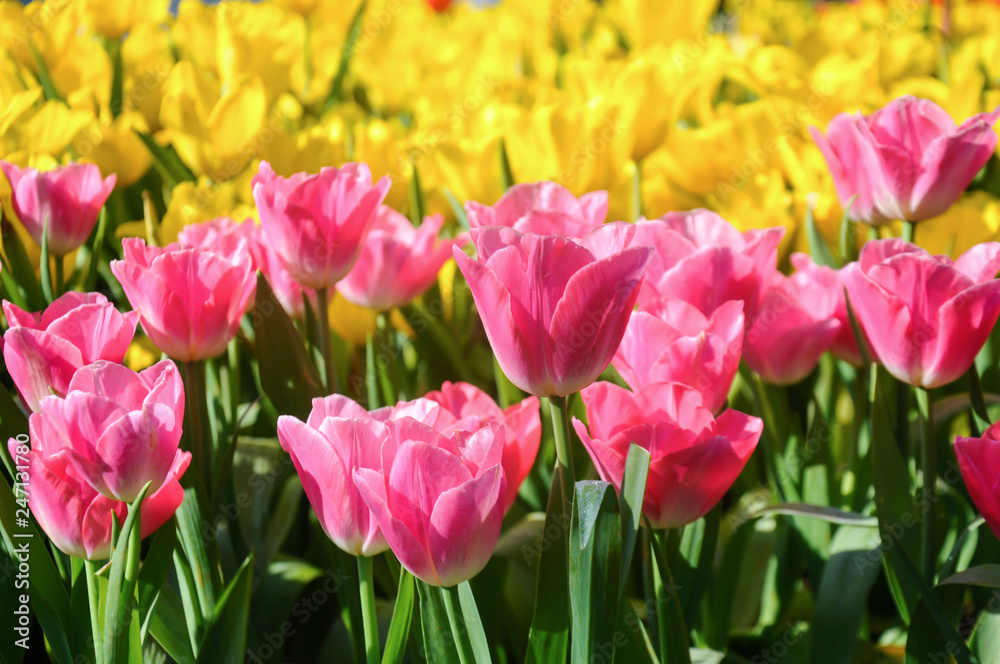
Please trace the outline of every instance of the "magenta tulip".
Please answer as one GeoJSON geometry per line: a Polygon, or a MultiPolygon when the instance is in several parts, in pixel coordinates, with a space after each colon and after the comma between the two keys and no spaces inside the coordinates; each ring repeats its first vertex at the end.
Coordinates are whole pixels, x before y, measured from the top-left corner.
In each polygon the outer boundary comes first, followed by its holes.
{"type": "Polygon", "coordinates": [[[870,344],[877,360],[894,376],[905,383],[929,389],[950,383],[966,372],[985,343],[1000,314],[1000,282],[994,279],[1000,266],[1000,243],[990,242],[974,246],[955,261],[945,256],[933,256],[923,249],[898,238],[868,242],[863,248],[859,260],[844,267],[843,277],[852,309],[870,344]]]}
{"type": "Polygon", "coordinates": [[[739,475],[756,446],[763,430],[762,420],[729,409],[716,418],[702,403],[701,395],[692,388],[674,383],[658,383],[634,393],[607,382],[599,382],[583,390],[582,394],[589,422],[589,429],[574,417],[573,423],[601,478],[615,486],[620,492],[629,446],[634,443],[649,451],[651,458],[642,510],[654,528],[670,528],[692,523],[706,514],[722,497],[739,475]]]}
{"type": "Polygon", "coordinates": [[[419,228],[414,228],[409,219],[385,205],[380,205],[376,211],[374,221],[357,261],[349,274],[336,285],[338,290],[349,302],[378,311],[386,311],[409,303],[433,285],[441,268],[452,256],[452,246],[463,246],[468,240],[467,235],[462,234],[454,239],[438,239],[444,220],[440,214],[425,217],[419,228]]]}
{"type": "Polygon", "coordinates": [[[578,199],[565,187],[550,181],[513,185],[492,207],[469,201],[464,205],[471,229],[493,226],[505,226],[523,233],[542,235],[560,235],[568,237],[581,238],[604,223],[608,212],[608,192],[598,191],[585,194],[578,199]]]}
{"type": "Polygon", "coordinates": [[[358,259],[378,206],[382,203],[390,188],[390,179],[387,175],[373,185],[369,166],[363,163],[347,163],[339,168],[322,168],[319,174],[298,173],[287,179],[276,175],[268,162],[262,160],[258,174],[253,177],[253,196],[257,206],[265,239],[272,244],[282,264],[300,285],[315,289],[331,287],[348,274],[358,259]]]}
{"type": "Polygon", "coordinates": [[[41,247],[44,230],[48,223],[48,249],[52,255],[61,256],[75,250],[87,240],[97,220],[102,207],[115,186],[116,178],[115,173],[102,180],[99,168],[94,164],[72,163],[43,173],[31,167],[22,169],[6,161],[0,161],[0,166],[11,185],[13,210],[35,242],[41,247]]]}
{"type": "Polygon", "coordinates": [[[505,435],[501,462],[507,486],[505,510],[509,509],[515,501],[521,485],[533,466],[541,440],[541,422],[539,412],[540,403],[537,397],[530,397],[505,409],[501,409],[488,394],[472,384],[444,382],[440,391],[429,392],[424,398],[437,403],[457,420],[448,426],[436,428],[446,434],[456,430],[475,431],[492,421],[504,426],[505,435]]]}
{"type": "Polygon", "coordinates": [[[256,281],[249,250],[243,243],[236,243],[232,254],[195,248],[184,248],[175,243],[162,248],[146,246],[142,239],[128,238],[123,241],[125,260],[111,261],[111,269],[121,284],[132,306],[139,312],[140,320],[147,335],[154,344],[173,358],[184,362],[207,359],[221,354],[235,334],[241,317],[255,291],[256,281]]]}
{"type": "Polygon", "coordinates": [[[434,586],[454,586],[473,577],[486,565],[498,541],[504,510],[506,487],[501,460],[505,435],[502,426],[492,423],[475,432],[457,431],[447,437],[429,426],[408,417],[389,421],[390,440],[381,447],[381,470],[358,467],[353,472],[354,481],[362,497],[370,508],[393,552],[404,567],[418,578],[434,586]]]}
{"type": "Polygon", "coordinates": [[[670,213],[659,219],[638,221],[634,245],[650,245],[654,250],[639,298],[639,309],[652,311],[663,298],[679,298],[693,305],[708,316],[724,303],[734,299],[744,302],[744,315],[749,319],[755,315],[762,289],[776,270],[778,245],[784,233],[784,228],[754,229],[742,233],[714,212],[701,209],[686,212],[670,213]]]}
{"type": "Polygon", "coordinates": [[[815,264],[809,255],[802,253],[793,253],[789,260],[797,271],[792,279],[802,279],[811,283],[808,287],[809,294],[804,304],[816,318],[833,317],[840,325],[840,329],[830,348],[831,353],[836,357],[858,367],[862,366],[862,358],[858,342],[848,312],[842,271],[815,264]]]}
{"type": "Polygon", "coordinates": [[[64,396],[75,371],[99,359],[121,363],[134,335],[138,317],[136,312],[120,313],[102,294],[70,292],[60,296],[41,313],[29,313],[4,300],[3,309],[10,328],[5,332],[3,353],[6,366],[26,406],[37,413],[40,399],[50,395],[64,396]]]}
{"type": "Polygon", "coordinates": [[[487,227],[471,231],[480,259],[474,261],[455,247],[453,251],[472,293],[490,343],[504,373],[518,387],[537,396],[569,395],[592,383],[610,362],[619,345],[642,282],[642,275],[652,250],[648,247],[629,247],[636,228],[622,221],[600,226],[581,239],[523,234],[509,228],[487,227]]]}
{"type": "Polygon", "coordinates": [[[995,423],[986,430],[980,438],[956,437],[954,449],[965,484],[974,503],[979,509],[987,524],[996,535],[1000,538],[1000,423],[995,423]]]}
{"type": "Polygon", "coordinates": [[[350,399],[339,394],[313,400],[313,407],[306,423],[290,416],[283,416],[278,419],[278,437],[283,448],[289,453],[303,485],[306,494],[327,536],[341,549],[353,555],[374,556],[388,548],[388,544],[353,482],[352,471],[356,468],[366,468],[375,471],[381,470],[382,446],[390,438],[387,424],[371,418],[365,409],[350,399]]]}
{"type": "Polygon", "coordinates": [[[830,348],[842,331],[842,325],[835,315],[837,302],[835,292],[817,283],[806,272],[798,272],[789,277],[776,272],[767,288],[756,316],[749,326],[744,343],[744,357],[748,366],[767,382],[778,385],[788,385],[801,381],[816,367],[822,354],[830,348]]]}
{"type": "MultiPolygon", "coordinates": [[[[123,523],[128,513],[128,504],[111,499],[97,492],[70,461],[68,449],[60,447],[51,448],[35,431],[39,414],[34,414],[29,422],[32,442],[30,450],[13,439],[9,440],[9,450],[18,465],[26,465],[30,484],[28,503],[30,510],[46,535],[59,550],[69,555],[88,560],[102,560],[111,554],[112,513],[123,523]]],[[[159,490],[146,495],[141,507],[141,533],[143,538],[154,532],[172,517],[183,500],[184,491],[179,482],[190,461],[190,454],[177,454],[159,490]]]]}
{"type": "Polygon", "coordinates": [[[151,483],[151,491],[156,491],[165,482],[177,456],[190,456],[179,449],[184,409],[184,387],[178,371],[172,362],[165,360],[139,373],[118,364],[101,360],[77,371],[70,383],[65,398],[50,396],[41,400],[39,410],[30,418],[32,447],[50,450],[63,449],[81,477],[99,493],[114,500],[132,502],[147,482],[151,483]]]}
{"type": "Polygon", "coordinates": [[[993,126],[1000,115],[1000,106],[991,113],[975,115],[958,127],[947,112],[931,101],[903,95],[870,116],[840,113],[828,124],[826,137],[814,126],[809,129],[830,170],[841,203],[855,221],[879,225],[894,220],[922,221],[940,215],[953,205],[996,149],[998,138],[993,126]]]}
{"type": "Polygon", "coordinates": [[[739,366],[744,334],[743,302],[731,300],[720,307],[708,318],[691,304],[679,299],[662,301],[658,315],[640,311],[633,312],[620,346],[613,360],[614,366],[633,390],[640,390],[653,383],[676,382],[693,387],[701,393],[706,407],[714,412],[722,407],[739,366]]]}

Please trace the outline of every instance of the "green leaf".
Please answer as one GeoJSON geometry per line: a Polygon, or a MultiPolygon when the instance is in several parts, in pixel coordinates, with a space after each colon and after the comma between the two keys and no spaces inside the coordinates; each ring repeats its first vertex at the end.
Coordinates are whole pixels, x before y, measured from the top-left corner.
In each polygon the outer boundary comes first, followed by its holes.
{"type": "Polygon", "coordinates": [[[499,153],[501,177],[502,190],[506,191],[516,183],[511,167],[506,147],[505,140],[501,139],[499,146],[499,153]]]}
{"type": "Polygon", "coordinates": [[[836,269],[840,268],[840,265],[830,249],[825,239],[820,232],[815,222],[812,205],[807,205],[806,209],[805,224],[812,256],[814,260],[817,264],[836,269]]]}
{"type": "Polygon", "coordinates": [[[465,231],[469,231],[470,227],[467,215],[462,205],[452,191],[447,187],[442,187],[442,190],[459,224],[465,231]]]}
{"type": "Polygon", "coordinates": [[[854,202],[858,196],[856,195],[851,197],[848,203],[845,207],[841,222],[840,231],[840,252],[844,265],[856,259],[857,255],[856,228],[855,224],[850,220],[848,213],[854,202]]]}
{"type": "Polygon", "coordinates": [[[684,527],[675,566],[673,558],[669,561],[674,580],[678,590],[678,597],[684,610],[685,623],[690,627],[695,627],[695,621],[701,616],[701,602],[711,576],[709,572],[713,567],[718,544],[718,537],[720,526],[721,507],[717,505],[705,517],[684,527]]]}
{"type": "Polygon", "coordinates": [[[606,482],[596,481],[580,481],[576,483],[569,540],[569,584],[571,619],[571,661],[577,664],[585,664],[600,656],[599,649],[608,643],[612,643],[617,621],[621,567],[621,533],[622,523],[613,486],[606,482]]]}
{"type": "Polygon", "coordinates": [[[150,134],[139,131],[134,131],[153,156],[154,166],[169,186],[173,188],[184,181],[195,181],[195,177],[179,158],[175,151],[159,144],[150,134]]]}
{"type": "MultiPolygon", "coordinates": [[[[293,607],[300,599],[304,590],[314,581],[323,576],[323,571],[317,567],[299,559],[284,556],[268,564],[264,575],[254,593],[254,597],[261,601],[251,602],[250,615],[252,633],[258,635],[279,634],[283,626],[288,620],[293,607]]],[[[257,654],[262,661],[282,662],[281,651],[273,653],[270,657],[264,657],[262,652],[257,654]]],[[[330,578],[335,579],[334,574],[330,572],[330,578]]],[[[257,570],[261,567],[257,561],[257,570]]]]}
{"type": "Polygon", "coordinates": [[[202,534],[202,520],[196,492],[192,487],[185,490],[185,497],[175,514],[177,525],[177,532],[182,551],[191,576],[194,594],[193,599],[197,600],[195,608],[200,616],[198,623],[206,625],[215,611],[216,596],[215,585],[217,581],[209,564],[204,538],[202,534]]]}
{"type": "Polygon", "coordinates": [[[981,664],[1000,664],[1000,608],[989,603],[980,615],[971,636],[969,646],[975,656],[979,658],[981,664]]]}
{"type": "Polygon", "coordinates": [[[562,512],[562,472],[557,464],[551,483],[545,521],[543,545],[548,545],[544,550],[529,552],[539,556],[534,613],[530,629],[526,664],[547,664],[551,662],[565,662],[569,649],[569,596],[567,563],[568,559],[568,532],[570,525],[567,515],[562,512]],[[549,533],[555,533],[554,537],[549,538],[549,533]]]}
{"type": "Polygon", "coordinates": [[[10,221],[5,218],[0,221],[3,249],[9,263],[11,277],[14,277],[21,297],[28,309],[32,311],[38,311],[44,308],[45,304],[44,298],[33,266],[18,235],[10,221]]]}
{"type": "Polygon", "coordinates": [[[313,398],[322,396],[325,392],[318,374],[292,321],[278,301],[263,274],[258,273],[255,307],[252,317],[256,343],[256,355],[258,362],[261,387],[280,413],[292,415],[304,420],[309,414],[313,398]]]}
{"type": "Polygon", "coordinates": [[[200,646],[197,658],[197,664],[243,664],[245,656],[254,560],[253,552],[243,563],[231,582],[221,595],[206,629],[205,636],[200,646]]]}
{"type": "MultiPolygon", "coordinates": [[[[464,633],[462,637],[468,640],[471,644],[475,664],[491,664],[491,658],[489,645],[473,593],[469,582],[465,581],[457,585],[457,593],[459,600],[462,621],[461,626],[464,633]]],[[[448,592],[448,589],[440,588],[441,592],[448,592]]]]}
{"type": "MultiPolygon", "coordinates": [[[[118,664],[130,662],[134,655],[130,629],[133,623],[132,618],[135,607],[135,579],[132,569],[138,565],[139,545],[141,538],[141,505],[149,489],[148,483],[129,507],[129,512],[118,535],[113,542],[114,549],[111,558],[111,566],[108,578],[108,590],[104,612],[104,661],[110,664],[118,664]]],[[[141,647],[137,656],[141,657],[141,647]]]]}
{"type": "Polygon", "coordinates": [[[360,4],[353,17],[341,52],[341,57],[326,103],[326,111],[343,100],[343,86],[353,54],[355,45],[361,31],[361,23],[367,4],[367,0],[363,0],[360,4]]]}
{"type": "Polygon", "coordinates": [[[105,242],[105,235],[107,231],[107,206],[102,206],[96,231],[95,230],[94,240],[90,248],[90,258],[88,263],[87,274],[84,284],[85,290],[90,291],[96,289],[98,271],[98,267],[101,261],[102,248],[105,242]]]}
{"type": "Polygon", "coordinates": [[[59,94],[54,85],[49,71],[47,66],[34,43],[29,42],[28,46],[34,63],[36,66],[39,82],[46,100],[55,100],[65,102],[64,98],[59,94]]]}
{"type": "Polygon", "coordinates": [[[401,664],[405,657],[413,611],[415,587],[414,577],[404,569],[401,569],[399,585],[388,634],[386,638],[382,659],[382,664],[401,664]]]}
{"type": "Polygon", "coordinates": [[[653,552],[652,557],[656,564],[660,581],[656,588],[656,609],[660,632],[660,660],[662,664],[691,664],[689,639],[684,617],[684,609],[679,599],[679,589],[675,583],[668,564],[668,558],[661,539],[666,539],[666,533],[654,531],[646,521],[651,533],[650,541],[653,552]]]}
{"type": "Polygon", "coordinates": [[[426,662],[457,662],[457,649],[453,639],[442,595],[438,589],[418,580],[416,584],[419,592],[419,605],[421,620],[423,650],[422,654],[426,662]]]}
{"type": "Polygon", "coordinates": [[[953,575],[945,579],[938,584],[940,586],[957,584],[987,588],[1000,590],[1000,564],[984,564],[966,570],[953,575]]]}
{"type": "Polygon", "coordinates": [[[831,555],[823,570],[816,596],[816,605],[811,625],[810,654],[809,661],[818,664],[837,664],[852,660],[868,602],[868,595],[879,576],[882,566],[882,555],[877,536],[869,527],[845,526],[836,531],[830,546],[831,555]]]}
{"type": "Polygon", "coordinates": [[[426,208],[424,193],[422,189],[418,168],[416,163],[411,160],[412,175],[408,188],[408,193],[410,213],[410,221],[416,227],[422,223],[426,208]]]}
{"type": "Polygon", "coordinates": [[[651,456],[649,451],[633,443],[630,446],[626,459],[621,491],[619,499],[619,510],[621,517],[621,559],[622,563],[619,580],[619,595],[622,599],[625,594],[625,585],[642,517],[642,508],[651,456]]]}
{"type": "MultiPolygon", "coordinates": [[[[41,283],[41,290],[46,302],[50,303],[55,299],[55,295],[52,283],[49,244],[48,237],[49,219],[46,217],[43,227],[41,243],[40,269],[41,283]]],[[[56,260],[60,260],[63,258],[57,255],[56,260]]]]}
{"type": "Polygon", "coordinates": [[[139,612],[141,623],[141,634],[143,639],[148,632],[150,617],[171,568],[176,540],[176,529],[170,524],[165,524],[151,538],[147,558],[142,564],[138,579],[139,612]]]}
{"type": "Polygon", "coordinates": [[[191,636],[185,626],[185,611],[181,600],[170,586],[162,588],[149,616],[149,633],[171,658],[179,664],[194,664],[195,660],[191,642],[191,636]]]}
{"type": "Polygon", "coordinates": [[[873,528],[878,526],[878,517],[871,517],[827,506],[802,503],[779,503],[762,507],[754,512],[751,516],[759,516],[767,514],[779,514],[817,519],[834,524],[843,525],[861,526],[873,528]]]}

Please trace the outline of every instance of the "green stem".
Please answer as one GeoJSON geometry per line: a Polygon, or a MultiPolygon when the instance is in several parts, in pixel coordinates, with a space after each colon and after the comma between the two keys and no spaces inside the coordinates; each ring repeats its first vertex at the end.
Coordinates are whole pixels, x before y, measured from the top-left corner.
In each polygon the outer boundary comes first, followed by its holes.
{"type": "Polygon", "coordinates": [[[904,219],[903,223],[902,234],[902,238],[904,241],[913,243],[915,240],[915,223],[910,221],[905,221],[904,219]]]}
{"type": "Polygon", "coordinates": [[[367,391],[368,405],[368,410],[375,410],[381,406],[379,394],[378,379],[378,370],[376,364],[375,343],[375,333],[368,333],[366,336],[366,351],[365,355],[366,363],[366,378],[365,382],[367,391]]]}
{"type": "Polygon", "coordinates": [[[930,391],[920,388],[915,388],[922,426],[921,448],[922,492],[929,507],[922,520],[922,536],[921,569],[929,583],[934,584],[937,554],[935,526],[935,505],[936,499],[935,488],[937,477],[937,471],[933,414],[930,391]]]}
{"type": "Polygon", "coordinates": [[[633,221],[636,221],[643,216],[641,193],[641,162],[635,160],[635,169],[632,184],[632,213],[633,221]]]}
{"type": "Polygon", "coordinates": [[[324,287],[316,290],[317,296],[317,316],[320,334],[320,341],[323,359],[323,366],[327,389],[329,393],[335,393],[339,391],[338,382],[332,354],[332,343],[329,319],[329,305],[328,288],[324,287]]]}
{"type": "Polygon", "coordinates": [[[63,257],[58,255],[54,256],[54,290],[53,294],[57,299],[64,291],[64,272],[63,257]]]}
{"type": "Polygon", "coordinates": [[[668,545],[676,547],[680,545],[680,531],[676,532],[672,538],[668,537],[668,531],[652,529],[647,518],[646,525],[651,534],[650,541],[652,545],[656,567],[659,573],[656,581],[657,619],[660,643],[660,663],[665,664],[691,664],[689,636],[677,587],[671,573],[668,560],[670,556],[668,545]]]}
{"type": "Polygon", "coordinates": [[[459,661],[459,664],[473,664],[476,660],[468,636],[468,630],[460,623],[459,618],[461,611],[457,585],[448,588],[442,587],[441,591],[459,661]]]}
{"type": "Polygon", "coordinates": [[[362,615],[364,630],[364,639],[367,664],[378,664],[380,660],[379,633],[378,628],[374,587],[372,558],[362,555],[357,557],[357,566],[359,578],[362,615]]]}
{"type": "Polygon", "coordinates": [[[575,484],[575,475],[570,438],[567,407],[567,396],[552,396],[548,398],[552,421],[557,460],[563,476],[563,500],[564,514],[568,515],[572,497],[573,488],[575,484]]]}
{"type": "MultiPolygon", "coordinates": [[[[202,487],[207,490],[212,486],[210,479],[212,475],[210,454],[205,445],[204,426],[204,409],[206,405],[205,372],[204,360],[184,362],[186,412],[188,416],[188,430],[190,437],[194,464],[200,474],[202,487]]],[[[205,508],[210,508],[206,503],[205,508]]]]}
{"type": "Polygon", "coordinates": [[[386,360],[384,369],[376,363],[376,368],[383,400],[386,405],[392,405],[396,403],[396,388],[393,382],[390,372],[393,368],[399,355],[392,331],[389,327],[387,318],[385,313],[379,312],[376,317],[376,336],[378,340],[377,349],[386,353],[386,360]]]}
{"type": "Polygon", "coordinates": [[[86,578],[88,594],[91,626],[95,660],[99,664],[103,663],[102,639],[101,628],[99,621],[99,613],[100,599],[96,581],[97,577],[97,572],[96,567],[92,561],[88,560],[84,560],[85,567],[84,572],[86,578]]]}

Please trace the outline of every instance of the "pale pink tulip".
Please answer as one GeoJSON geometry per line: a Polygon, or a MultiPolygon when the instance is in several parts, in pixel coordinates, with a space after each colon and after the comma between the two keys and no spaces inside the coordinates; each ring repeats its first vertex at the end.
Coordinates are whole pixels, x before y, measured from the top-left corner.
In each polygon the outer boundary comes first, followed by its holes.
{"type": "Polygon", "coordinates": [[[633,245],[648,245],[654,248],[639,298],[639,309],[654,311],[662,299],[671,298],[681,299],[693,305],[708,316],[725,302],[738,299],[744,303],[744,315],[749,319],[755,315],[762,289],[776,270],[778,245],[784,233],[784,228],[754,229],[742,233],[714,212],[700,209],[691,211],[670,213],[656,220],[641,220],[636,223],[637,232],[633,245]]]}
{"type": "Polygon", "coordinates": [[[41,313],[29,313],[4,300],[3,307],[9,327],[5,333],[3,353],[6,366],[25,404],[31,411],[36,412],[41,398],[51,395],[64,396],[75,371],[97,360],[122,361],[132,340],[138,319],[136,312],[120,313],[102,294],[68,292],[58,298],[41,313]]]}
{"type": "Polygon", "coordinates": [[[473,577],[486,565],[498,541],[504,510],[506,487],[501,460],[505,435],[502,426],[492,423],[475,432],[457,431],[447,437],[429,426],[408,417],[388,421],[390,440],[381,447],[381,470],[357,467],[352,473],[358,490],[370,509],[393,552],[404,567],[422,581],[435,586],[454,586],[473,577]]]}
{"type": "Polygon", "coordinates": [[[611,483],[620,491],[629,447],[633,442],[651,453],[643,510],[654,528],[670,528],[692,523],[706,514],[722,497],[734,482],[757,445],[763,429],[762,420],[729,409],[715,419],[711,411],[702,405],[701,395],[694,389],[675,383],[658,383],[634,393],[607,382],[598,382],[582,391],[590,430],[574,417],[573,424],[603,480],[611,483]]]}
{"type": "Polygon", "coordinates": [[[980,511],[990,529],[1000,538],[1000,423],[995,423],[978,438],[956,437],[954,448],[961,473],[973,502],[980,511]]]}
{"type": "Polygon", "coordinates": [[[951,383],[966,372],[985,343],[1000,314],[1000,282],[994,279],[1000,266],[1000,243],[992,242],[976,245],[954,261],[945,256],[933,256],[923,249],[898,238],[867,242],[858,261],[845,266],[843,276],[851,306],[877,360],[894,376],[905,383],[929,389],[951,383]]]}
{"type": "Polygon", "coordinates": [[[879,225],[894,220],[922,221],[940,215],[954,204],[995,150],[998,138],[993,126],[1000,115],[1000,106],[992,112],[975,115],[958,126],[948,113],[931,101],[907,95],[894,100],[871,115],[841,113],[830,120],[825,137],[816,127],[809,127],[813,138],[823,155],[833,178],[841,204],[846,208],[853,197],[858,196],[850,206],[849,215],[856,221],[879,225]]]}
{"type": "Polygon", "coordinates": [[[464,233],[453,239],[438,239],[444,220],[440,213],[426,217],[418,228],[414,228],[409,219],[388,206],[380,205],[376,211],[374,221],[362,248],[360,256],[351,271],[337,285],[338,290],[349,302],[378,311],[386,311],[409,303],[433,285],[441,268],[452,256],[452,246],[463,246],[469,239],[464,233]]]}
{"type": "Polygon", "coordinates": [[[194,248],[184,248],[175,243],[162,248],[146,246],[142,239],[126,238],[123,242],[125,260],[111,261],[111,269],[121,284],[129,301],[138,312],[145,332],[152,342],[171,357],[184,362],[207,359],[221,354],[235,334],[242,316],[255,290],[256,280],[248,247],[242,242],[234,243],[233,254],[194,248]]]}
{"type": "Polygon", "coordinates": [[[480,258],[473,260],[455,247],[454,254],[470,288],[491,345],[504,374],[518,387],[537,396],[569,395],[592,383],[609,364],[620,343],[639,292],[643,272],[652,250],[648,247],[629,247],[636,227],[623,222],[605,224],[578,240],[557,236],[526,235],[509,228],[487,227],[471,231],[480,258]]]}
{"type": "Polygon", "coordinates": [[[15,213],[36,243],[41,246],[45,227],[48,223],[48,249],[52,255],[61,256],[78,248],[87,240],[97,220],[102,207],[115,186],[116,178],[114,173],[103,180],[96,164],[73,163],[44,172],[31,168],[22,169],[6,161],[0,161],[0,166],[10,183],[12,191],[12,204],[15,213]]]}
{"type": "Polygon", "coordinates": [[[632,390],[639,390],[653,383],[670,382],[682,383],[698,390],[702,395],[706,406],[714,412],[722,407],[739,366],[744,334],[743,302],[737,300],[724,303],[708,318],[691,304],[679,299],[670,299],[661,303],[658,315],[635,310],[612,363],[632,390]]]}
{"type": "Polygon", "coordinates": [[[389,192],[390,179],[387,175],[373,185],[369,166],[363,163],[347,163],[339,168],[322,168],[319,174],[298,173],[287,179],[276,175],[268,162],[262,160],[258,174],[253,177],[253,194],[260,217],[265,240],[270,243],[289,274],[302,286],[315,289],[333,286],[350,271],[359,257],[365,238],[374,219],[375,210],[389,192]]]}
{"type": "Polygon", "coordinates": [[[578,199],[565,187],[550,181],[515,184],[492,206],[487,206],[471,201],[464,204],[471,229],[493,226],[505,226],[523,233],[542,235],[558,235],[581,238],[604,223],[608,212],[608,192],[598,191],[585,194],[578,199]]]}
{"type": "Polygon", "coordinates": [[[306,423],[290,415],[278,418],[278,435],[281,445],[290,455],[308,498],[326,534],[341,549],[353,555],[374,556],[388,548],[385,538],[354,485],[351,472],[356,468],[381,470],[381,451],[389,436],[388,424],[374,419],[357,403],[341,395],[313,399],[313,407],[306,423]]]}

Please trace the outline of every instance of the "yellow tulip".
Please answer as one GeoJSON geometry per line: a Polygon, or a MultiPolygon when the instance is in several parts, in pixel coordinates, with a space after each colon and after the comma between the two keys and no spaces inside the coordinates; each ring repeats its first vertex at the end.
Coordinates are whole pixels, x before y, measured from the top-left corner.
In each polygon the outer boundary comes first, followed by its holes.
{"type": "Polygon", "coordinates": [[[236,86],[248,78],[259,79],[263,84],[269,103],[282,93],[289,90],[289,73],[296,61],[301,59],[304,41],[304,26],[302,16],[283,12],[275,3],[254,3],[225,1],[216,9],[216,58],[220,83],[224,89],[236,86]]]}
{"type": "Polygon", "coordinates": [[[230,216],[238,221],[255,215],[255,207],[239,201],[235,184],[231,182],[220,182],[214,183],[204,178],[196,182],[183,182],[172,190],[165,214],[161,220],[159,239],[162,245],[175,241],[180,230],[187,225],[213,219],[220,216],[230,216]]]}
{"type": "Polygon", "coordinates": [[[943,215],[920,223],[916,226],[915,239],[918,244],[934,254],[947,254],[955,258],[976,244],[1000,239],[1000,199],[986,191],[975,191],[966,194],[943,215]]]}
{"type": "Polygon", "coordinates": [[[608,0],[605,4],[607,12],[611,19],[621,30],[626,41],[631,45],[639,47],[657,43],[668,43],[683,39],[697,40],[710,33],[709,20],[718,5],[714,0],[690,0],[686,2],[670,2],[666,3],[661,0],[608,0]]]}
{"type": "Polygon", "coordinates": [[[80,157],[93,160],[99,167],[102,174],[117,173],[117,186],[127,187],[143,176],[152,164],[152,155],[137,135],[136,131],[149,132],[143,115],[133,111],[124,113],[113,120],[106,111],[102,117],[91,122],[80,134],[73,143],[74,152],[80,157]]]}
{"type": "Polygon", "coordinates": [[[80,4],[80,11],[84,23],[89,29],[110,39],[118,39],[124,34],[133,30],[136,25],[148,23],[156,23],[165,20],[170,4],[164,0],[78,0],[80,4]]]}

